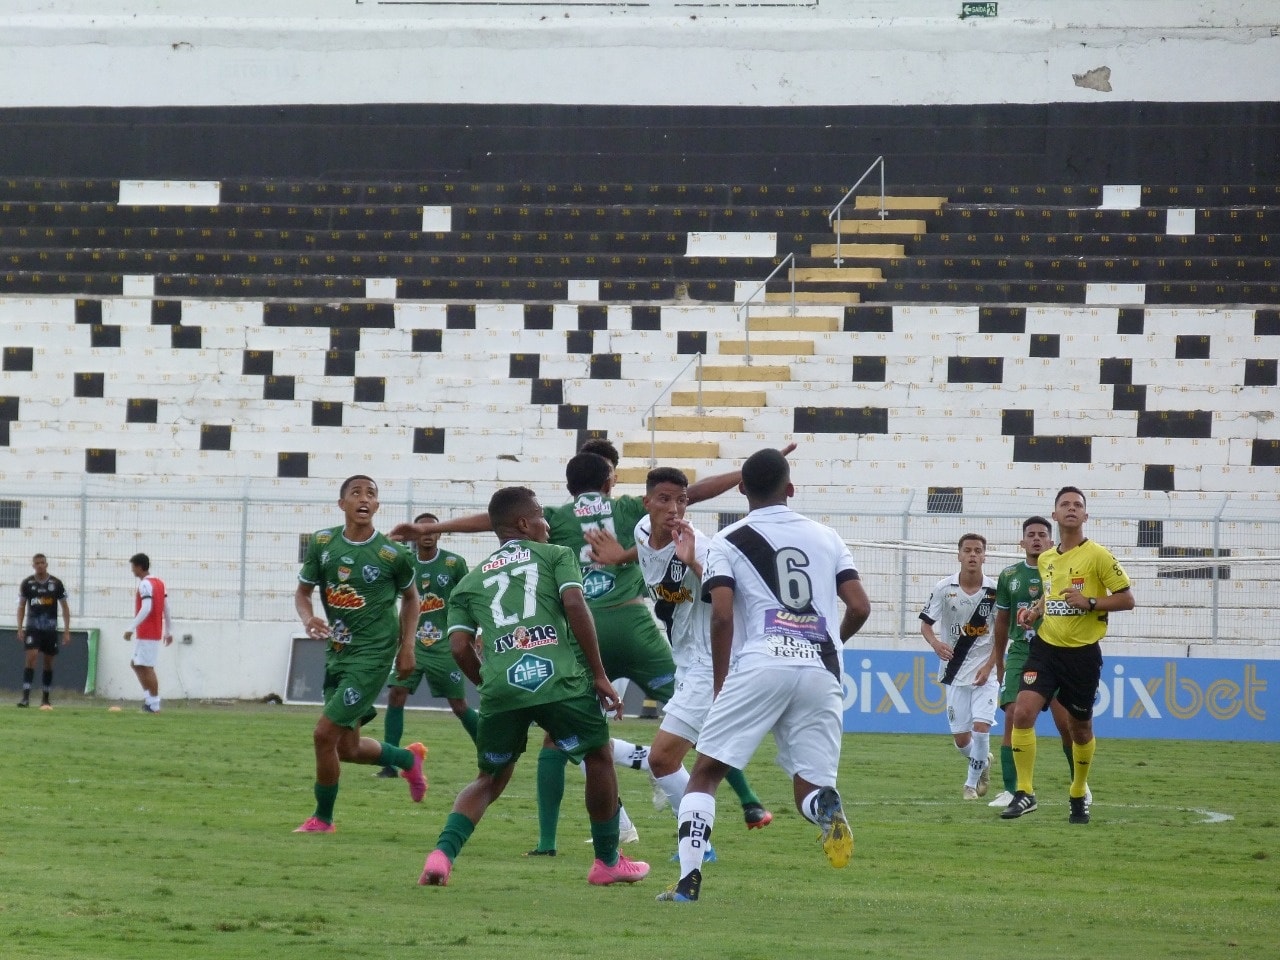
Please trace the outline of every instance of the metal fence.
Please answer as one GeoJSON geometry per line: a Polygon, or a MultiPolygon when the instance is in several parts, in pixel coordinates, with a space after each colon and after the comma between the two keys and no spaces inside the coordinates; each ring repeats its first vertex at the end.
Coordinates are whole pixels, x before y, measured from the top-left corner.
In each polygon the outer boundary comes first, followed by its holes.
{"type": "MultiPolygon", "coordinates": [[[[77,489],[0,490],[0,537],[9,565],[7,581],[15,585],[29,573],[32,553],[47,554],[52,572],[67,582],[77,623],[130,614],[134,585],[127,558],[139,550],[151,556],[153,570],[168,582],[176,616],[182,620],[269,622],[293,619],[292,597],[305,536],[317,529],[342,523],[332,482],[159,480],[144,487],[87,479],[77,489]]],[[[1278,642],[1266,627],[1280,573],[1280,507],[1275,496],[1138,494],[1092,497],[1086,533],[1118,555],[1133,581],[1139,608],[1113,620],[1109,636],[1138,642],[1211,643],[1230,649],[1278,642]]],[[[793,505],[837,530],[850,544],[875,608],[863,635],[893,638],[915,636],[919,611],[933,583],[956,570],[956,540],[971,530],[989,539],[987,574],[1017,560],[1022,519],[1051,509],[1043,498],[1002,493],[963,503],[939,495],[813,488],[800,491],[793,505]]],[[[384,529],[426,508],[446,517],[483,510],[489,491],[457,490],[403,480],[383,483],[379,526],[384,529]]],[[[690,509],[691,520],[708,533],[740,517],[747,507],[736,492],[690,509]]],[[[493,548],[491,535],[447,536],[441,544],[474,562],[493,548]]],[[[539,490],[545,504],[563,502],[563,491],[539,490]]]]}

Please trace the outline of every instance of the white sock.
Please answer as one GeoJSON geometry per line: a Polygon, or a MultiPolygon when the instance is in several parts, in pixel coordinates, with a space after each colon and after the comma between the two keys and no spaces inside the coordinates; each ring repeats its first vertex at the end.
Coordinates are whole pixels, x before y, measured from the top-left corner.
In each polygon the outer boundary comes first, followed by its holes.
{"type": "MultiPolygon", "coordinates": [[[[955,745],[958,752],[959,752],[968,759],[972,759],[974,742],[971,735],[969,743],[964,746],[955,745]]],[[[985,758],[985,753],[983,755],[985,758]]]]}
{"type": "Polygon", "coordinates": [[[619,830],[620,834],[625,834],[634,828],[634,824],[622,805],[620,803],[619,808],[619,830]]]}
{"type": "Polygon", "coordinates": [[[979,732],[975,731],[972,735],[968,776],[966,780],[966,785],[976,787],[983,771],[987,766],[990,744],[990,732],[979,732]]]}
{"type": "Polygon", "coordinates": [[[820,825],[816,809],[816,799],[821,790],[815,790],[806,795],[800,805],[800,811],[805,818],[816,825],[820,825]]]}
{"type": "Polygon", "coordinates": [[[611,741],[615,765],[648,772],[650,768],[648,763],[649,747],[615,738],[611,741]]]}
{"type": "Polygon", "coordinates": [[[686,789],[690,778],[688,771],[681,765],[673,773],[654,779],[668,799],[672,812],[677,816],[686,789]]]}
{"type": "Polygon", "coordinates": [[[681,880],[696,869],[701,870],[705,849],[710,845],[715,816],[716,804],[714,795],[700,792],[686,792],[681,800],[678,818],[679,825],[678,840],[681,880]]]}

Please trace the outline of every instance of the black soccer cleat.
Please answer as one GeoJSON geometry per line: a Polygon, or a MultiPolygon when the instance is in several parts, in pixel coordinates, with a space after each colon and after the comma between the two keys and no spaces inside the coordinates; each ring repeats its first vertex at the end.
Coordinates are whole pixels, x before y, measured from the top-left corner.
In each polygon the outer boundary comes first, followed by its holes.
{"type": "Polygon", "coordinates": [[[1090,814],[1086,799],[1085,797],[1069,797],[1070,812],[1069,819],[1069,823],[1074,824],[1088,824],[1090,821],[1090,814]]]}
{"type": "Polygon", "coordinates": [[[1017,791],[1009,805],[999,815],[1004,819],[1016,819],[1037,809],[1036,796],[1022,791],[1017,791]]]}

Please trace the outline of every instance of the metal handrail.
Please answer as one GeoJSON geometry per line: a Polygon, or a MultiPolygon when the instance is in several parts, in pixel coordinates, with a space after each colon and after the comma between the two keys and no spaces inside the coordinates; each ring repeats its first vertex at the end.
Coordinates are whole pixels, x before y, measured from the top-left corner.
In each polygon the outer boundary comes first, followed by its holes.
{"type": "MultiPolygon", "coordinates": [[[[767,285],[779,271],[789,263],[794,267],[795,256],[794,252],[788,254],[744,301],[737,309],[736,316],[740,317],[745,309],[746,313],[744,328],[744,347],[745,361],[747,365],[751,364],[750,344],[749,340],[750,318],[750,303],[767,285]]],[[[795,281],[793,268],[790,283],[790,314],[793,318],[796,314],[795,281]]]]}
{"type": "Polygon", "coordinates": [[[696,412],[700,417],[704,412],[702,401],[702,362],[703,354],[700,352],[695,354],[663,389],[646,411],[641,422],[649,426],[651,438],[650,468],[656,467],[656,429],[652,415],[657,405],[692,364],[697,363],[697,399],[696,412]]]}
{"type": "Polygon", "coordinates": [[[841,255],[841,221],[840,212],[842,207],[877,165],[880,167],[880,200],[879,219],[884,220],[887,216],[885,194],[884,156],[879,156],[869,167],[836,205],[828,215],[828,225],[832,226],[832,219],[835,218],[836,252],[834,262],[837,267],[841,266],[843,261],[841,255]]]}

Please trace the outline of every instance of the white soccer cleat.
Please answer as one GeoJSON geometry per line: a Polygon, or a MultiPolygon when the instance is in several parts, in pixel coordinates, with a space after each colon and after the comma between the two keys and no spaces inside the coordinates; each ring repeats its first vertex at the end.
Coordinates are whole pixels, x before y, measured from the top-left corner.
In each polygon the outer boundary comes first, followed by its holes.
{"type": "Polygon", "coordinates": [[[993,800],[988,802],[988,807],[1006,807],[1013,799],[1013,794],[1006,790],[997,795],[993,800]]]}

